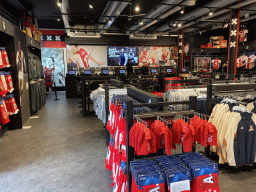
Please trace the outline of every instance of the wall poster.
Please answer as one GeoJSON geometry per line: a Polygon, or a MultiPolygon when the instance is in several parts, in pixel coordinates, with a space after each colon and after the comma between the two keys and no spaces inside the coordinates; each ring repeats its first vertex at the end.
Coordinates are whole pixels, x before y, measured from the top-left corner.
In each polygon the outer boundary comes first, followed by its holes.
{"type": "Polygon", "coordinates": [[[142,46],[140,47],[139,48],[139,64],[140,66],[144,64],[142,63],[146,63],[150,65],[166,65],[171,64],[170,58],[171,60],[172,51],[173,47],[156,47],[142,46]]]}
{"type": "Polygon", "coordinates": [[[106,67],[107,65],[107,46],[93,46],[75,45],[67,45],[67,68],[69,69],[75,67],[106,67]]]}
{"type": "Polygon", "coordinates": [[[64,87],[65,85],[65,75],[67,71],[66,68],[66,49],[64,48],[41,48],[42,62],[43,67],[44,69],[44,73],[45,77],[46,85],[51,84],[51,82],[55,83],[55,86],[58,87],[64,87]]]}

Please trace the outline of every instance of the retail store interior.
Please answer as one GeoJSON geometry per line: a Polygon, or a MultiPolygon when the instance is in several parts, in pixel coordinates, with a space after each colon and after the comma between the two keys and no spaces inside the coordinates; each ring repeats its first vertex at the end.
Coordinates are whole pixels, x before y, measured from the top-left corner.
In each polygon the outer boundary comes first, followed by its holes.
{"type": "Polygon", "coordinates": [[[256,0],[85,0],[0,0],[0,174],[0,191],[13,192],[156,192],[255,192],[256,186],[256,0]]]}

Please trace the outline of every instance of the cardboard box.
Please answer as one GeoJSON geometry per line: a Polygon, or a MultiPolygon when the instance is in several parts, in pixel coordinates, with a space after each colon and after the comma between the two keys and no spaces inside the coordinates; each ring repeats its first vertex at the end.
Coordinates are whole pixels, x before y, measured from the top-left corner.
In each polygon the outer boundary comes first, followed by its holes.
{"type": "Polygon", "coordinates": [[[208,43],[207,46],[208,48],[212,48],[212,43],[208,43]]]}
{"type": "Polygon", "coordinates": [[[40,36],[36,34],[34,34],[35,40],[41,42],[41,36],[40,36]]]}
{"type": "Polygon", "coordinates": [[[220,44],[221,48],[226,48],[227,46],[227,40],[222,40],[220,44]]]}
{"type": "Polygon", "coordinates": [[[37,34],[40,36],[42,36],[42,31],[37,31],[37,34]]]}
{"type": "Polygon", "coordinates": [[[26,32],[28,36],[32,38],[32,33],[31,28],[27,27],[26,28],[26,32]]]}

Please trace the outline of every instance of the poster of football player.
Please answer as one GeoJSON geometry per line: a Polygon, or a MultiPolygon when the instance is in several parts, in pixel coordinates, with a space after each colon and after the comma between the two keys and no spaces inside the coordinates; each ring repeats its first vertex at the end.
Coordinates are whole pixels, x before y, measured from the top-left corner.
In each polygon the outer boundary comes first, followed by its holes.
{"type": "Polygon", "coordinates": [[[172,47],[159,47],[141,46],[143,47],[139,47],[139,53],[140,57],[139,60],[139,65],[142,66],[144,62],[150,65],[168,65],[170,64],[171,48],[172,47]]]}
{"type": "Polygon", "coordinates": [[[93,46],[75,45],[67,45],[67,65],[68,69],[75,67],[83,67],[87,68],[88,67],[102,67],[107,66],[107,47],[105,46],[93,46]]]}
{"type": "Polygon", "coordinates": [[[133,65],[138,65],[139,60],[139,56],[138,49],[137,47],[118,47],[110,46],[112,47],[108,47],[107,50],[108,66],[126,66],[128,62],[129,58],[131,60],[133,65]]]}
{"type": "Polygon", "coordinates": [[[59,87],[63,87],[65,86],[65,82],[66,66],[65,67],[66,61],[65,62],[66,54],[66,49],[62,48],[43,48],[41,49],[42,57],[42,63],[44,71],[46,86],[49,87],[54,86],[59,87]],[[55,82],[55,86],[54,84],[55,82]]]}

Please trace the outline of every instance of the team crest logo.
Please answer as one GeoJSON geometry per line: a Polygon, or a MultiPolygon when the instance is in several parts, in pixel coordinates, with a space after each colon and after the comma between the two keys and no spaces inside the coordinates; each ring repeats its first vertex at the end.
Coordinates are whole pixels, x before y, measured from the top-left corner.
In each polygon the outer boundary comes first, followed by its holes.
{"type": "Polygon", "coordinates": [[[249,132],[254,131],[253,126],[251,124],[249,132]]]}

